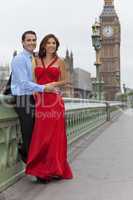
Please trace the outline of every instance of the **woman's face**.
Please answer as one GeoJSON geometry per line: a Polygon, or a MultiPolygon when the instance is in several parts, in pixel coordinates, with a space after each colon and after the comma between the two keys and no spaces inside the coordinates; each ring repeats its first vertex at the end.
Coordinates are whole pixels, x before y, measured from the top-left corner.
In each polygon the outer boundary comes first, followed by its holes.
{"type": "Polygon", "coordinates": [[[54,38],[49,38],[45,46],[46,53],[52,54],[56,52],[56,42],[54,38]]]}

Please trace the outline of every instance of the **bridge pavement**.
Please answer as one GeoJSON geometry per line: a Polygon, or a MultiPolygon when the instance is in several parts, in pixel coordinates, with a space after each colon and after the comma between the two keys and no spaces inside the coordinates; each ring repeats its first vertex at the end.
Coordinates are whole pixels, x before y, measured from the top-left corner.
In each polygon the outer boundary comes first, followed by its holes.
{"type": "Polygon", "coordinates": [[[76,157],[72,163],[72,166],[74,173],[75,178],[73,180],[63,181],[56,181],[45,185],[32,182],[29,178],[25,177],[19,181],[13,186],[7,189],[7,190],[0,194],[0,200],[63,200],[133,200],[133,129],[133,110],[129,110],[122,113],[120,118],[115,120],[112,122],[107,124],[104,128],[100,129],[94,134],[84,139],[84,142],[79,142],[78,146],[80,150],[86,149],[76,157]]]}

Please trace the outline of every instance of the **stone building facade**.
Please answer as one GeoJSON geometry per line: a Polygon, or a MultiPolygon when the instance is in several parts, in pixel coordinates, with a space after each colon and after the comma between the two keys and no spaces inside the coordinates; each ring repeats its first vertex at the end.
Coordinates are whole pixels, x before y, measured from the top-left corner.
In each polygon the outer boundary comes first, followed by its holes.
{"type": "Polygon", "coordinates": [[[71,51],[70,54],[68,50],[67,49],[66,54],[64,59],[65,65],[65,76],[66,80],[67,80],[71,83],[69,84],[68,84],[63,88],[62,92],[64,97],[72,97],[70,98],[74,97],[74,93],[73,82],[73,73],[74,69],[73,62],[73,54],[71,51]]]}
{"type": "Polygon", "coordinates": [[[0,66],[0,92],[1,94],[6,84],[9,77],[10,69],[9,70],[9,65],[3,65],[5,66],[0,66]]]}

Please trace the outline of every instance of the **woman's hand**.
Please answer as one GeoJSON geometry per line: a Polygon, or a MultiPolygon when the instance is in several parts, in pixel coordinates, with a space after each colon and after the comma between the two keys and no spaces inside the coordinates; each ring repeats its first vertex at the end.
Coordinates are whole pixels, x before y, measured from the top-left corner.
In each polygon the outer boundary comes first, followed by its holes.
{"type": "Polygon", "coordinates": [[[73,85],[71,81],[67,81],[66,80],[65,85],[71,85],[72,86],[73,85]]]}

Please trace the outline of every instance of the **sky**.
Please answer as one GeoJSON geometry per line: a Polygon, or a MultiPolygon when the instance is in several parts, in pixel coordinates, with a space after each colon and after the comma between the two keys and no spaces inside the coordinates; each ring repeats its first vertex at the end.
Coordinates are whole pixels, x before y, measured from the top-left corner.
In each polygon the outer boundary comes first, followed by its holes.
{"type": "MultiPolygon", "coordinates": [[[[0,23],[1,27],[0,34],[0,64],[10,63],[12,56],[14,50],[20,51],[22,50],[21,41],[21,36],[24,31],[29,30],[33,30],[37,33],[38,37],[38,45],[41,40],[46,34],[51,33],[55,34],[58,38],[60,42],[60,47],[58,52],[59,56],[63,57],[65,56],[66,48],[73,52],[74,58],[74,68],[78,67],[88,71],[94,76],[95,74],[95,68],[94,64],[95,60],[95,52],[92,46],[91,35],[92,34],[91,29],[92,24],[95,22],[95,18],[98,18],[102,11],[104,3],[104,0],[39,0],[35,1],[31,0],[11,0],[13,1],[5,0],[0,0],[0,23]]],[[[133,52],[133,28],[132,23],[133,13],[131,4],[131,0],[114,0],[115,8],[120,20],[121,26],[121,86],[124,82],[127,87],[133,88],[133,52]]]]}

